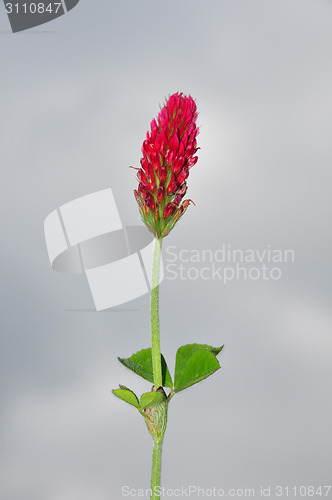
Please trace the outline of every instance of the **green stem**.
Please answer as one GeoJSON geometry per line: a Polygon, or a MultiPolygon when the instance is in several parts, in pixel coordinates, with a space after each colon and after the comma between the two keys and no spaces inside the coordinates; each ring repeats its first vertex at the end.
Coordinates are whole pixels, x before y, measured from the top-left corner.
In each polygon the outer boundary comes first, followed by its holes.
{"type": "MultiPolygon", "coordinates": [[[[154,389],[157,390],[162,385],[162,375],[161,358],[160,345],[159,322],[159,285],[160,265],[161,247],[162,239],[155,237],[152,273],[151,296],[151,331],[152,353],[152,357],[154,384],[154,389]]],[[[152,461],[151,482],[151,499],[159,500],[160,498],[157,487],[160,487],[161,475],[162,439],[156,439],[154,441],[152,461]]]]}
{"type": "Polygon", "coordinates": [[[160,498],[159,492],[158,490],[160,486],[161,476],[161,467],[162,445],[162,441],[154,441],[153,453],[152,462],[151,485],[151,489],[152,493],[151,495],[151,499],[159,500],[160,498]]]}
{"type": "Polygon", "coordinates": [[[162,385],[162,375],[161,358],[160,347],[159,324],[159,283],[160,265],[161,247],[162,239],[156,237],[155,239],[153,260],[151,292],[151,330],[152,352],[153,374],[155,391],[162,385]]]}

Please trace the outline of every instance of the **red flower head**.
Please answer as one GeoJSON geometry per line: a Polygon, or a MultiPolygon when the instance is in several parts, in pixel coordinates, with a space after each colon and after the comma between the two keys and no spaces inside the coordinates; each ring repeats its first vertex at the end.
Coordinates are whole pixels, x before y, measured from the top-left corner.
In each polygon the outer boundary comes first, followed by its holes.
{"type": "Polygon", "coordinates": [[[139,182],[138,190],[134,191],[141,215],[143,221],[155,236],[161,238],[167,235],[186,210],[191,200],[181,201],[187,190],[186,180],[189,174],[189,169],[198,161],[196,137],[199,131],[196,125],[197,113],[196,104],[191,96],[185,96],[181,93],[175,93],[169,97],[164,106],[159,113],[157,119],[151,122],[151,131],[147,133],[146,139],[143,143],[142,150],[141,168],[138,169],[137,178],[139,182]]]}

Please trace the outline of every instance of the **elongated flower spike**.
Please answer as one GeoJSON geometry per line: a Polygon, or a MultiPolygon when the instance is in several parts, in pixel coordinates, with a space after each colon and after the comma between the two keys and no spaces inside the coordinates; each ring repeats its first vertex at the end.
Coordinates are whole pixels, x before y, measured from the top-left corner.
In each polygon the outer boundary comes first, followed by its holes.
{"type": "Polygon", "coordinates": [[[152,119],[150,132],[147,132],[146,139],[143,143],[142,150],[143,156],[140,161],[141,167],[137,172],[138,188],[134,193],[140,212],[143,221],[152,233],[157,237],[162,238],[168,234],[187,209],[192,200],[182,200],[186,193],[187,187],[186,179],[188,178],[190,168],[195,165],[198,159],[195,155],[198,149],[196,139],[200,129],[196,126],[197,110],[195,102],[191,96],[185,96],[181,93],[175,93],[168,98],[164,106],[159,113],[157,119],[152,119]]]}

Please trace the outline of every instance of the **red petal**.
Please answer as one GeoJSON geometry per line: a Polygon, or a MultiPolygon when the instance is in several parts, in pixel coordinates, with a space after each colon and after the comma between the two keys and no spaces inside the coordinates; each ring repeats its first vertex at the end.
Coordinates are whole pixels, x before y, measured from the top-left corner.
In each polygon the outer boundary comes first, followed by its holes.
{"type": "Polygon", "coordinates": [[[176,192],[178,188],[178,184],[175,180],[174,174],[173,172],[171,178],[167,187],[167,194],[171,194],[176,192]]]}
{"type": "Polygon", "coordinates": [[[163,201],[164,197],[164,189],[163,187],[159,187],[157,197],[159,202],[163,201]]]}
{"type": "Polygon", "coordinates": [[[174,212],[174,211],[176,207],[174,203],[170,203],[168,204],[167,204],[164,210],[164,219],[165,219],[174,212]]]}
{"type": "Polygon", "coordinates": [[[179,174],[177,178],[177,181],[180,185],[187,178],[189,174],[189,170],[187,166],[184,166],[180,173],[179,174]]]}
{"type": "Polygon", "coordinates": [[[168,148],[175,152],[177,152],[179,147],[179,140],[177,135],[177,131],[175,129],[169,140],[168,146],[170,147],[168,148]]]}

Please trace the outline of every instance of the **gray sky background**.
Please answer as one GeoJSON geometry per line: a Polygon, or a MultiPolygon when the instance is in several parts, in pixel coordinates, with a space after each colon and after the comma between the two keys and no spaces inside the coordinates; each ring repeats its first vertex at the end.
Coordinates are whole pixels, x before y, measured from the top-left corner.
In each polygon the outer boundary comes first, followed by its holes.
{"type": "Polygon", "coordinates": [[[199,161],[190,174],[188,195],[196,202],[165,242],[164,251],[173,244],[178,250],[234,248],[262,250],[267,247],[295,250],[295,262],[283,264],[281,280],[234,280],[226,285],[219,280],[165,280],[161,287],[161,320],[162,350],[172,370],[177,347],[194,341],[226,346],[220,358],[223,369],[200,385],[173,397],[169,412],[169,423],[164,447],[163,486],[197,485],[203,488],[259,488],[263,486],[317,486],[331,483],[331,361],[332,347],[331,278],[331,91],[332,3],[328,0],[243,0],[143,2],[82,1],[70,13],[37,29],[12,35],[2,4],[0,11],[1,95],[1,295],[1,345],[0,496],[5,500],[104,500],[121,497],[121,487],[146,488],[149,483],[152,444],[140,415],[110,394],[121,383],[143,393],[151,387],[117,364],[116,356],[126,357],[149,344],[149,300],[146,296],[109,311],[95,313],[85,277],[55,273],[49,265],[43,233],[44,217],[65,202],[111,186],[124,224],[139,224],[139,217],[132,191],[136,185],[134,171],[127,166],[139,164],[141,145],[150,122],[167,95],[180,90],[195,97],[200,112],[199,161]]]}

